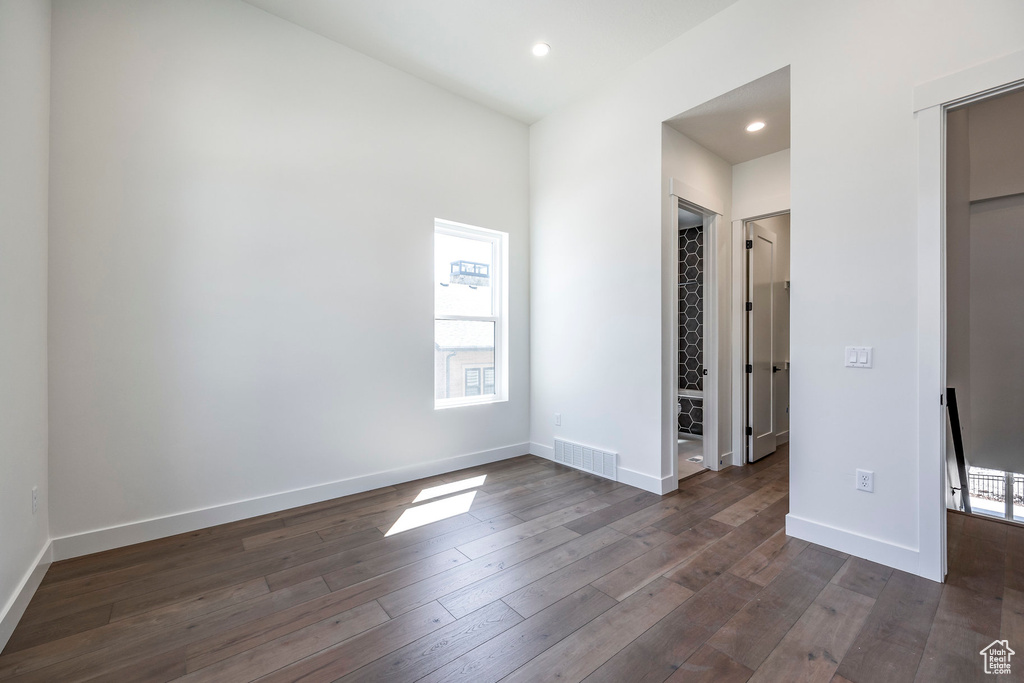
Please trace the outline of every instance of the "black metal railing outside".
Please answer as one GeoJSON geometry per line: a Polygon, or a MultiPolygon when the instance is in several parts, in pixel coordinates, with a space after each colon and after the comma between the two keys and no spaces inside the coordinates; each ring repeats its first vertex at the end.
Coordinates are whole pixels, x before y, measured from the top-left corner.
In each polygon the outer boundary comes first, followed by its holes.
{"type": "MultiPolygon", "coordinates": [[[[1005,477],[1001,474],[993,474],[973,472],[968,472],[970,493],[972,497],[1001,502],[1005,502],[1006,488],[1005,477]]],[[[1015,476],[1014,487],[1014,498],[1018,494],[1016,477],[1015,476]]],[[[1024,478],[1022,478],[1021,495],[1024,496],[1024,478]]]]}

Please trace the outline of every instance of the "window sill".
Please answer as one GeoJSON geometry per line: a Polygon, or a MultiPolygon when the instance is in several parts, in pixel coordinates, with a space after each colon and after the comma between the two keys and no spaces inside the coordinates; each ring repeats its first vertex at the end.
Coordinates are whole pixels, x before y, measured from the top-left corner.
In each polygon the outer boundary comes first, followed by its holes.
{"type": "Polygon", "coordinates": [[[457,408],[473,406],[496,404],[497,403],[507,403],[509,399],[502,397],[491,397],[477,400],[455,399],[447,399],[435,400],[434,410],[446,410],[452,408],[457,408]]]}

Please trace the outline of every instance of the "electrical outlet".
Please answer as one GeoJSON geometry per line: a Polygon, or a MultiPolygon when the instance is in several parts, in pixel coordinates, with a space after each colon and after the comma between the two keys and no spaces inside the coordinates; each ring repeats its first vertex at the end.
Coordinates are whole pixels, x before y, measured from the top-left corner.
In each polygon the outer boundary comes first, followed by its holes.
{"type": "Polygon", "coordinates": [[[33,487],[31,492],[32,494],[32,514],[35,515],[38,509],[38,487],[33,487]]]}
{"type": "Polygon", "coordinates": [[[555,413],[554,416],[554,425],[557,426],[561,426],[561,414],[559,413],[555,413]]]}
{"type": "Polygon", "coordinates": [[[860,469],[856,469],[856,489],[867,492],[873,492],[873,473],[874,472],[860,469]]]}

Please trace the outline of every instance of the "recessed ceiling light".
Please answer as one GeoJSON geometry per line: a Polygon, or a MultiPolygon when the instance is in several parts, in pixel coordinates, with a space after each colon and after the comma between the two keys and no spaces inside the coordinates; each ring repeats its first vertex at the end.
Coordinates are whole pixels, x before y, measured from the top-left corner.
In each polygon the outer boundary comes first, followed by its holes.
{"type": "Polygon", "coordinates": [[[549,44],[541,42],[533,44],[532,51],[533,55],[539,57],[543,57],[549,54],[551,49],[549,44]]]}
{"type": "Polygon", "coordinates": [[[762,130],[766,124],[762,121],[756,121],[749,124],[746,128],[746,132],[756,132],[762,130]]]}

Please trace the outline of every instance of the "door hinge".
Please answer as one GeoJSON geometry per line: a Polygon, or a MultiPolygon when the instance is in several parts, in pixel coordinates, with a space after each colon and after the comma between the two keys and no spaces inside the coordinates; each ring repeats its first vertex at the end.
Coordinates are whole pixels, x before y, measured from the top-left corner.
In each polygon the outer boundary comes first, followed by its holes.
{"type": "Polygon", "coordinates": [[[752,302],[749,301],[745,303],[745,310],[749,312],[750,311],[752,311],[753,306],[752,302]]]}
{"type": "Polygon", "coordinates": [[[944,405],[944,395],[942,394],[940,394],[940,405],[944,405]]]}
{"type": "Polygon", "coordinates": [[[752,239],[748,239],[747,241],[746,239],[746,249],[752,249],[753,247],[753,241],[752,239]]]}
{"type": "Polygon", "coordinates": [[[749,374],[753,372],[753,369],[751,364],[747,364],[745,367],[745,372],[749,374]]]}
{"type": "Polygon", "coordinates": [[[752,431],[752,427],[748,426],[746,428],[746,435],[748,436],[752,436],[753,432],[752,431]]]}

